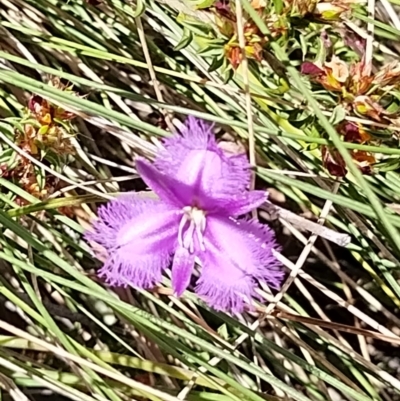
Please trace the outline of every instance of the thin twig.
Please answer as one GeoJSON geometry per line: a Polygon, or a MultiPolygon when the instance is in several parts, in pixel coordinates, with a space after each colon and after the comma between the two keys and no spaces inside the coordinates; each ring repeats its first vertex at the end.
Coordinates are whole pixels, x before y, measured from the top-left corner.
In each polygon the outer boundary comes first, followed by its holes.
{"type": "Polygon", "coordinates": [[[372,21],[367,23],[367,31],[368,35],[366,41],[366,46],[364,58],[365,66],[365,74],[370,75],[372,71],[373,54],[374,32],[375,2],[375,0],[368,0],[367,7],[368,16],[372,21]]]}
{"type": "MultiPolygon", "coordinates": [[[[148,68],[149,73],[153,86],[156,97],[159,102],[164,102],[163,98],[153,65],[150,53],[148,47],[145,34],[140,16],[134,19],[137,27],[138,35],[142,46],[143,52],[148,68]]],[[[162,110],[162,114],[164,115],[166,124],[167,124],[170,131],[174,132],[175,129],[172,123],[171,117],[166,110],[162,110]]]]}
{"type": "Polygon", "coordinates": [[[363,391],[351,380],[343,373],[330,362],[326,358],[319,356],[317,352],[310,347],[307,343],[300,339],[297,333],[296,334],[288,327],[283,325],[279,320],[275,320],[274,322],[277,327],[285,334],[290,338],[290,340],[302,348],[308,351],[312,356],[318,360],[320,364],[333,373],[338,377],[345,383],[350,387],[359,392],[363,391]]]}
{"type": "MultiPolygon", "coordinates": [[[[327,257],[324,253],[315,247],[313,247],[312,252],[326,265],[334,272],[338,275],[340,279],[358,292],[365,301],[367,305],[369,305],[381,313],[395,324],[400,327],[400,319],[397,317],[386,308],[370,293],[360,286],[354,281],[344,272],[341,269],[339,264],[333,260],[333,255],[328,247],[328,254],[331,256],[332,260],[327,257]]],[[[305,245],[307,241],[306,237],[298,230],[292,226],[286,223],[285,227],[289,229],[292,235],[305,245]]],[[[326,242],[324,239],[323,242],[326,247],[326,242]]]]}
{"type": "MultiPolygon", "coordinates": [[[[264,217],[274,218],[275,216],[288,222],[299,228],[309,231],[318,236],[326,239],[340,246],[346,247],[351,241],[351,237],[347,234],[339,233],[320,224],[311,221],[288,210],[273,204],[269,203],[260,208],[265,211],[270,215],[264,217]]],[[[263,217],[263,211],[259,214],[263,217]]]]}
{"type": "MultiPolygon", "coordinates": [[[[336,302],[341,306],[345,308],[352,314],[357,317],[376,330],[385,335],[398,339],[400,337],[396,335],[391,331],[367,315],[358,308],[350,304],[344,300],[334,292],[328,289],[328,288],[305,272],[299,269],[298,274],[299,276],[307,281],[312,285],[318,289],[325,295],[336,302]]],[[[291,270],[298,270],[295,264],[293,263],[284,256],[278,252],[274,251],[274,254],[279,261],[291,270]]]]}
{"type": "MultiPolygon", "coordinates": [[[[375,339],[393,344],[397,344],[400,345],[400,338],[396,338],[378,333],[355,326],[349,326],[344,324],[322,320],[314,318],[307,317],[295,315],[286,312],[280,311],[274,314],[276,317],[289,320],[313,325],[320,327],[328,328],[328,329],[341,331],[346,333],[350,333],[355,335],[375,339]]],[[[363,357],[367,360],[369,359],[363,357]]]]}
{"type": "MultiPolygon", "coordinates": [[[[267,315],[271,313],[277,304],[283,297],[286,292],[297,276],[297,275],[305,262],[314,244],[318,237],[318,234],[312,234],[300,255],[296,263],[295,268],[291,270],[291,272],[289,276],[283,285],[281,289],[276,295],[273,302],[268,305],[265,312],[267,315]]],[[[329,213],[332,206],[332,202],[328,199],[325,203],[318,220],[318,223],[322,225],[324,224],[325,219],[329,213]]],[[[333,189],[332,188],[333,193],[336,193],[339,187],[340,183],[335,183],[333,189]]]]}
{"type": "MultiPolygon", "coordinates": [[[[255,141],[253,121],[252,112],[252,104],[250,92],[249,79],[249,67],[245,49],[246,43],[244,34],[243,15],[242,5],[240,0],[236,0],[235,5],[236,14],[237,32],[239,41],[239,45],[241,50],[241,64],[243,75],[243,79],[245,95],[246,110],[248,129],[248,135],[249,157],[250,163],[253,167],[256,165],[255,154],[255,141]]],[[[254,189],[255,183],[255,175],[252,171],[250,189],[254,189]]],[[[254,216],[252,217],[256,217],[256,211],[254,216]]]]}
{"type": "Polygon", "coordinates": [[[400,21],[398,13],[396,12],[391,4],[388,0],[380,0],[381,3],[385,10],[389,16],[392,22],[396,29],[400,30],[400,21]]]}

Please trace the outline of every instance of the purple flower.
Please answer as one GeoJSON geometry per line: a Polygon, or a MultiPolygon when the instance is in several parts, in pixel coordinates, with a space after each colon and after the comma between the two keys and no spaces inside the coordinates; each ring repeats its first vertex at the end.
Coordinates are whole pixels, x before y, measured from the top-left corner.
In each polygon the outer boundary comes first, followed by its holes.
{"type": "Polygon", "coordinates": [[[87,239],[98,243],[106,249],[108,257],[99,273],[110,285],[131,285],[141,288],[149,288],[161,281],[163,271],[172,263],[172,284],[175,294],[180,296],[188,286],[195,266],[195,259],[200,262],[201,270],[195,291],[214,308],[234,313],[242,312],[245,304],[255,295],[256,280],[264,280],[275,287],[279,287],[283,274],[272,252],[276,245],[272,231],[267,226],[254,221],[238,217],[246,214],[266,201],[266,193],[262,191],[248,191],[250,179],[250,167],[246,155],[228,156],[218,147],[211,126],[190,116],[182,133],[165,140],[165,149],[158,154],[153,165],[142,159],[137,160],[136,167],[142,178],[160,199],[142,197],[134,193],[128,193],[99,208],[98,219],[93,226],[93,230],[85,235],[87,239]]]}

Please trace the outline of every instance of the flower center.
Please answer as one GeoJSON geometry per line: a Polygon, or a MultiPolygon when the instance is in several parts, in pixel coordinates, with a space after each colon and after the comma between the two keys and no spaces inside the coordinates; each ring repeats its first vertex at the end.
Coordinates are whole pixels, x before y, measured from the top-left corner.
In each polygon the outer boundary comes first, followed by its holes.
{"type": "Polygon", "coordinates": [[[196,235],[201,250],[204,251],[205,249],[203,233],[204,233],[206,226],[206,213],[202,210],[192,206],[187,206],[182,209],[184,213],[180,222],[178,233],[178,239],[179,245],[189,250],[190,253],[194,253],[194,239],[196,235]]]}

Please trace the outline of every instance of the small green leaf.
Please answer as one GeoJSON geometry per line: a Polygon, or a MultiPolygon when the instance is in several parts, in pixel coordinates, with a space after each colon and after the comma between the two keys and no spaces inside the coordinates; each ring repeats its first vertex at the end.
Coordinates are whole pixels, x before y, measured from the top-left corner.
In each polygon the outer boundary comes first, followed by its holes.
{"type": "Polygon", "coordinates": [[[279,15],[282,12],[283,8],[283,1],[281,0],[273,0],[275,12],[279,15]]]}
{"type": "Polygon", "coordinates": [[[133,17],[136,18],[140,17],[145,11],[146,5],[144,0],[137,0],[136,9],[134,12],[133,17]]]}
{"type": "Polygon", "coordinates": [[[306,56],[308,52],[308,42],[305,36],[304,35],[300,35],[299,37],[299,41],[295,41],[296,44],[301,48],[302,54],[302,61],[304,61],[306,56]]]}
{"type": "Polygon", "coordinates": [[[208,70],[208,72],[212,72],[218,70],[223,64],[225,59],[222,55],[222,57],[215,57],[213,58],[210,66],[208,70]]]}
{"type": "Polygon", "coordinates": [[[8,161],[14,152],[14,150],[10,148],[9,148],[7,149],[6,149],[0,153],[0,163],[3,163],[8,161]]]}
{"type": "Polygon", "coordinates": [[[42,135],[46,135],[49,129],[49,126],[47,125],[43,125],[38,131],[38,136],[42,135]]]}
{"type": "Polygon", "coordinates": [[[209,38],[209,36],[212,31],[212,27],[208,24],[206,24],[187,15],[183,13],[180,13],[176,18],[177,22],[178,22],[185,27],[187,27],[192,33],[201,37],[204,37],[209,38]]]}
{"type": "Polygon", "coordinates": [[[195,3],[195,8],[198,9],[203,9],[208,8],[212,6],[214,2],[214,0],[200,0],[200,1],[195,3]]]}
{"type": "Polygon", "coordinates": [[[232,78],[234,74],[234,72],[232,68],[230,67],[224,71],[222,75],[224,84],[227,84],[232,78]]]}
{"type": "Polygon", "coordinates": [[[375,139],[384,140],[384,141],[389,140],[391,140],[393,137],[393,132],[389,130],[372,130],[368,132],[371,134],[372,134],[375,139]]]}
{"type": "Polygon", "coordinates": [[[223,51],[220,46],[218,46],[210,45],[200,50],[197,54],[200,55],[209,57],[214,56],[220,56],[223,52],[223,51]]]}
{"type": "Polygon", "coordinates": [[[17,167],[20,161],[17,153],[13,151],[7,163],[8,169],[11,170],[17,167]]]}
{"type": "Polygon", "coordinates": [[[45,159],[54,167],[58,167],[62,165],[60,158],[56,153],[49,150],[50,151],[47,151],[45,155],[45,159]]]}
{"type": "Polygon", "coordinates": [[[389,269],[394,269],[399,270],[399,265],[389,260],[385,259],[381,259],[380,262],[380,264],[389,269]]]}
{"type": "Polygon", "coordinates": [[[327,51],[324,43],[321,37],[319,37],[318,40],[317,53],[315,59],[315,63],[323,65],[325,63],[327,55],[327,51]]]}
{"type": "Polygon", "coordinates": [[[182,38],[174,48],[175,51],[177,51],[181,50],[185,48],[191,43],[193,39],[193,35],[191,31],[186,27],[184,27],[183,32],[182,38]]]}
{"type": "Polygon", "coordinates": [[[399,109],[399,105],[398,103],[394,101],[395,102],[390,103],[390,105],[386,107],[386,111],[389,113],[398,113],[399,109]]]}
{"type": "Polygon", "coordinates": [[[224,324],[220,326],[217,331],[218,333],[223,339],[228,341],[229,340],[229,336],[227,326],[228,325],[224,324]]]}
{"type": "Polygon", "coordinates": [[[42,190],[45,188],[46,180],[45,171],[41,168],[34,166],[34,169],[37,183],[40,189],[42,190]]]}
{"type": "Polygon", "coordinates": [[[271,67],[274,72],[281,78],[283,78],[286,82],[285,86],[286,84],[287,86],[288,80],[286,72],[286,66],[273,54],[269,51],[265,51],[264,53],[264,57],[265,59],[271,67]]]}
{"type": "Polygon", "coordinates": [[[386,160],[382,162],[375,164],[374,165],[374,170],[376,170],[381,172],[394,171],[399,169],[400,165],[400,160],[397,156],[396,158],[389,158],[386,160]]]}
{"type": "Polygon", "coordinates": [[[332,112],[329,122],[334,126],[338,124],[344,120],[346,116],[346,112],[343,106],[339,105],[337,106],[336,106],[332,112]]]}
{"type": "MultiPolygon", "coordinates": [[[[15,136],[14,129],[8,124],[1,122],[0,123],[0,129],[9,139],[13,140],[15,136]]],[[[22,132],[23,132],[23,126],[17,122],[13,122],[13,124],[16,128],[22,132]]]]}

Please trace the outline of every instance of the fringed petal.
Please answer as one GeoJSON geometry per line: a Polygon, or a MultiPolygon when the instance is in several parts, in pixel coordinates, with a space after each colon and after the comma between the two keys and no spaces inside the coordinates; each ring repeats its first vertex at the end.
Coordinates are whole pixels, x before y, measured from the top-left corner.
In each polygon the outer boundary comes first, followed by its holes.
{"type": "Polygon", "coordinates": [[[266,191],[256,190],[244,192],[238,196],[230,198],[225,202],[219,202],[218,205],[219,209],[217,211],[218,214],[227,216],[236,217],[244,215],[248,213],[262,205],[266,201],[268,197],[268,193],[266,191]]]}
{"type": "Polygon", "coordinates": [[[177,250],[174,256],[172,266],[172,285],[174,292],[177,297],[181,296],[188,286],[190,281],[194,265],[195,258],[194,254],[190,254],[187,249],[181,247],[177,249],[177,250]]]}
{"type": "Polygon", "coordinates": [[[175,135],[164,141],[164,149],[158,153],[155,162],[155,166],[166,174],[175,177],[180,181],[186,183],[194,189],[198,198],[205,194],[215,198],[228,198],[234,194],[238,194],[247,188],[250,182],[250,166],[246,154],[234,155],[227,155],[218,145],[212,130],[212,126],[205,122],[194,117],[189,117],[180,135],[175,135]]]}
{"type": "Polygon", "coordinates": [[[103,278],[110,286],[123,287],[132,286],[141,289],[145,289],[153,287],[162,280],[162,273],[170,265],[171,256],[169,252],[165,250],[153,255],[146,255],[138,257],[133,256],[128,247],[118,251],[109,258],[98,272],[99,277],[103,278]]]}
{"type": "Polygon", "coordinates": [[[150,188],[159,196],[161,200],[178,208],[182,208],[190,203],[193,197],[194,190],[187,182],[181,181],[176,177],[165,174],[144,159],[138,158],[136,161],[136,167],[141,177],[150,188]]]}
{"type": "Polygon", "coordinates": [[[255,295],[256,280],[264,280],[274,287],[279,287],[284,274],[279,263],[273,255],[272,251],[276,246],[273,233],[268,227],[251,221],[227,219],[210,217],[207,220],[207,227],[205,235],[206,251],[199,256],[202,263],[202,272],[197,284],[196,292],[212,307],[217,310],[221,310],[235,314],[241,313],[255,295]]]}
{"type": "Polygon", "coordinates": [[[96,242],[104,247],[107,253],[107,257],[103,267],[99,271],[100,276],[104,277],[109,284],[115,286],[122,286],[131,285],[141,288],[149,288],[161,280],[162,271],[169,265],[172,254],[176,248],[177,236],[177,229],[180,217],[179,213],[169,205],[156,200],[143,198],[135,195],[129,196],[125,195],[99,208],[98,220],[94,222],[92,230],[85,234],[87,240],[96,242]]]}

